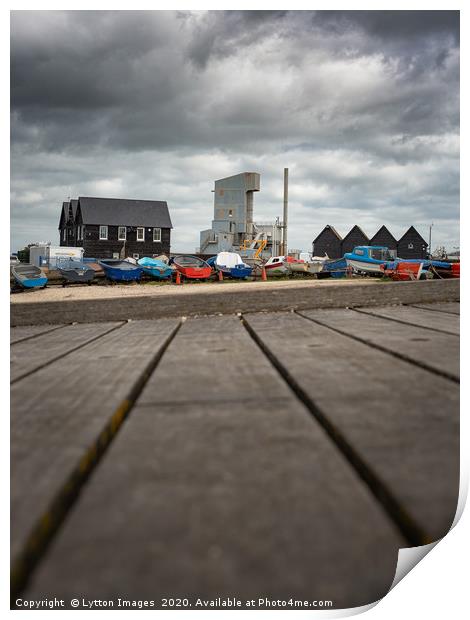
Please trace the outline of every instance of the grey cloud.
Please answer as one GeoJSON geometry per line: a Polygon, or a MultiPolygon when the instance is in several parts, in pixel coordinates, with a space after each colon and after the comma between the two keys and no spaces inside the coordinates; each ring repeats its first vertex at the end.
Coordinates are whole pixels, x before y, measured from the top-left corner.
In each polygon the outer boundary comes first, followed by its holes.
{"type": "Polygon", "coordinates": [[[347,226],[353,217],[380,224],[398,217],[406,224],[441,218],[447,239],[456,238],[458,222],[459,44],[459,12],[431,11],[225,11],[203,12],[24,11],[11,13],[12,222],[14,239],[27,239],[28,222],[34,222],[33,232],[47,220],[52,236],[56,226],[54,210],[68,194],[104,193],[130,197],[169,199],[178,225],[174,239],[196,246],[199,227],[206,228],[211,218],[212,180],[247,168],[261,171],[263,188],[257,200],[261,220],[279,214],[279,171],[289,164],[296,203],[291,206],[299,221],[311,217],[312,226],[291,224],[304,248],[308,246],[323,218],[341,217],[347,226]]]}

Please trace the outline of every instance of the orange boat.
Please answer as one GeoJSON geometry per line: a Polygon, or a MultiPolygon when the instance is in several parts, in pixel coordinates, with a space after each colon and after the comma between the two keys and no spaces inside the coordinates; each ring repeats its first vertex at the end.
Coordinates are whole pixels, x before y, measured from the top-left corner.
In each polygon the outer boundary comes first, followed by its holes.
{"type": "Polygon", "coordinates": [[[193,279],[208,279],[212,273],[212,268],[202,259],[196,256],[188,255],[180,255],[173,258],[172,263],[181,274],[182,278],[193,279]]]}
{"type": "Polygon", "coordinates": [[[423,269],[423,263],[418,263],[398,262],[392,267],[387,269],[384,264],[384,275],[389,277],[393,280],[398,281],[423,280],[427,278],[427,273],[425,269],[423,269]]]}

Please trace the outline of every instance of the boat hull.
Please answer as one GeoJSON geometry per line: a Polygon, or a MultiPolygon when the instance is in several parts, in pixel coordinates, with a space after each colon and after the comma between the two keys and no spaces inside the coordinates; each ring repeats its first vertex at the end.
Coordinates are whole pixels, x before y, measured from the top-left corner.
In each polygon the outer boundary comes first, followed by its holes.
{"type": "Polygon", "coordinates": [[[347,267],[351,267],[355,271],[364,272],[370,274],[382,275],[384,270],[380,267],[385,263],[381,262],[374,263],[372,262],[361,261],[356,259],[346,258],[347,267]]]}
{"type": "Polygon", "coordinates": [[[426,277],[426,272],[423,268],[423,263],[414,263],[398,262],[392,267],[385,268],[383,271],[384,275],[389,277],[395,281],[405,281],[425,279],[426,277]]]}
{"type": "Polygon", "coordinates": [[[140,279],[143,271],[142,267],[128,263],[124,266],[118,266],[125,262],[110,264],[103,261],[98,261],[104,271],[105,275],[109,280],[116,281],[136,281],[140,279]]]}
{"type": "Polygon", "coordinates": [[[217,267],[217,270],[221,272],[228,277],[235,279],[244,279],[252,275],[253,267],[246,265],[242,267],[234,267],[230,268],[222,267],[217,267]]]}
{"type": "Polygon", "coordinates": [[[296,273],[308,273],[309,269],[309,267],[307,263],[303,262],[285,262],[284,265],[289,273],[295,274],[296,273]]]}
{"type": "Polygon", "coordinates": [[[347,270],[347,263],[345,257],[338,259],[332,259],[326,260],[323,264],[322,269],[317,275],[318,278],[322,278],[329,277],[338,278],[345,277],[347,270]]]}
{"type": "Polygon", "coordinates": [[[39,288],[44,287],[47,283],[48,280],[45,276],[40,278],[34,279],[23,279],[23,280],[16,278],[15,279],[16,282],[25,288],[39,288]]]}
{"type": "Polygon", "coordinates": [[[143,269],[143,273],[152,278],[162,280],[170,278],[174,272],[174,268],[162,260],[145,257],[138,261],[138,265],[143,269]]]}
{"type": "Polygon", "coordinates": [[[29,264],[23,264],[22,263],[11,267],[11,272],[17,284],[24,288],[31,289],[44,287],[47,285],[48,279],[39,267],[29,264]]]}
{"type": "Polygon", "coordinates": [[[308,273],[315,274],[319,273],[323,268],[324,264],[324,261],[313,261],[308,263],[307,262],[308,268],[308,273]]]}
{"type": "Polygon", "coordinates": [[[265,266],[266,275],[269,277],[280,276],[285,275],[289,273],[287,268],[282,264],[276,264],[278,265],[273,265],[265,266]]]}
{"type": "Polygon", "coordinates": [[[190,267],[176,266],[177,269],[181,274],[184,278],[191,279],[207,279],[211,276],[212,272],[212,268],[208,266],[209,267],[190,267]]]}
{"type": "Polygon", "coordinates": [[[89,283],[94,279],[95,275],[95,271],[91,268],[85,266],[82,268],[78,267],[72,268],[57,268],[60,274],[66,281],[74,283],[89,283]]]}
{"type": "Polygon", "coordinates": [[[174,270],[170,267],[161,270],[157,268],[143,267],[143,273],[155,279],[163,280],[171,278],[174,270]]]}
{"type": "Polygon", "coordinates": [[[198,257],[190,255],[180,255],[172,258],[172,264],[181,275],[183,278],[190,279],[196,279],[203,280],[207,279],[212,275],[213,271],[212,267],[208,265],[205,261],[198,257]]]}

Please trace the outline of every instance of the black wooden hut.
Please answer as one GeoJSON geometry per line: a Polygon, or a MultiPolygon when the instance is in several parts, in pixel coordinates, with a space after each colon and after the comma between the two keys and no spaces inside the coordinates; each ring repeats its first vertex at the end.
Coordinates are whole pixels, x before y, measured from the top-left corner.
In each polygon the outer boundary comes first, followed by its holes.
{"type": "Polygon", "coordinates": [[[325,227],[314,240],[312,244],[312,251],[314,256],[323,256],[326,254],[330,258],[338,258],[342,257],[341,244],[342,238],[332,225],[326,225],[325,227]]]}
{"type": "Polygon", "coordinates": [[[347,234],[342,241],[341,248],[341,256],[352,251],[354,247],[362,245],[370,245],[369,240],[367,236],[364,232],[358,225],[354,225],[353,227],[347,234]]]}
{"type": "Polygon", "coordinates": [[[397,242],[397,253],[398,257],[406,259],[407,258],[412,258],[425,259],[428,255],[428,245],[422,236],[417,231],[414,226],[410,226],[408,230],[404,234],[397,242]]]}
{"type": "Polygon", "coordinates": [[[383,246],[388,248],[392,251],[396,253],[397,251],[397,241],[385,225],[382,225],[381,227],[370,240],[370,245],[383,246]]]}

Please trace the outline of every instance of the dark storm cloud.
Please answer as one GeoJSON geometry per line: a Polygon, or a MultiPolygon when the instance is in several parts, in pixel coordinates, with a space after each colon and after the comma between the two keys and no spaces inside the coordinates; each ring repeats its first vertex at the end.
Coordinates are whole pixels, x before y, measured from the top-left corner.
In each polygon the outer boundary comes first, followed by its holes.
{"type": "MultiPolygon", "coordinates": [[[[291,165],[298,222],[315,212],[317,228],[339,209],[345,224],[359,212],[375,226],[388,208],[402,214],[407,207],[418,224],[446,212],[456,221],[458,204],[459,59],[459,13],[454,11],[214,11],[210,12],[26,11],[11,13],[12,189],[13,221],[26,213],[46,213],[44,201],[60,204],[70,191],[141,197],[174,198],[173,209],[185,214],[179,234],[189,240],[192,225],[192,245],[197,245],[198,227],[205,228],[211,218],[210,196],[205,194],[215,178],[251,168],[262,172],[262,199],[274,217],[277,213],[277,166],[291,165]]],[[[456,226],[448,225],[446,235],[456,237],[456,226]]]]}

